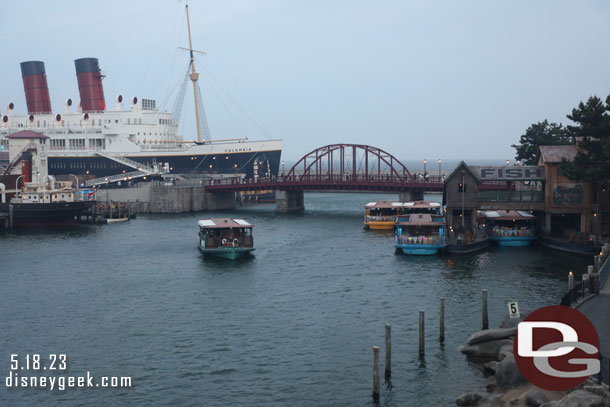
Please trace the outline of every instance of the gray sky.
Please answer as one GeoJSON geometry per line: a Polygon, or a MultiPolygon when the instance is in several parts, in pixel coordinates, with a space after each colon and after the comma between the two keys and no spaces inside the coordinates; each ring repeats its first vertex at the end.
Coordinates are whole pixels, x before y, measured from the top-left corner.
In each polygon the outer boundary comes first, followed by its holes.
{"type": "MultiPolygon", "coordinates": [[[[610,92],[610,23],[610,1],[592,1],[366,1],[194,0],[190,4],[194,48],[209,52],[196,60],[202,74],[201,82],[210,129],[214,139],[240,137],[245,132],[252,139],[266,138],[232,101],[236,101],[256,121],[258,115],[271,137],[284,139],[284,159],[292,160],[319,146],[336,142],[363,143],[380,147],[405,160],[467,159],[482,158],[503,159],[515,157],[511,146],[531,123],[546,119],[566,123],[565,115],[580,101],[594,94],[605,98],[610,92]],[[216,85],[206,71],[221,84],[216,85]]],[[[3,55],[0,67],[0,111],[5,115],[7,103],[14,101],[20,114],[26,112],[19,62],[38,59],[45,62],[53,110],[62,113],[67,97],[79,101],[73,59],[96,56],[107,76],[103,82],[108,108],[114,108],[116,96],[154,98],[159,105],[171,110],[178,86],[186,70],[188,54],[176,48],[187,44],[184,3],[176,0],[36,1],[1,1],[0,40],[3,55]]],[[[192,93],[189,88],[181,132],[189,139],[193,138],[192,93]]]]}

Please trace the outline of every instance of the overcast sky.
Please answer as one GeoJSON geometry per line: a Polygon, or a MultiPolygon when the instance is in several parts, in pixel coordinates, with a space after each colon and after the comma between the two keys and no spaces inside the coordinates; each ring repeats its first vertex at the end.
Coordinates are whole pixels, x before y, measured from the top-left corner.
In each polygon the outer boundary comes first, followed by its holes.
{"type": "MultiPolygon", "coordinates": [[[[284,139],[284,159],[292,160],[321,145],[337,142],[370,144],[388,151],[405,160],[434,159],[513,158],[514,150],[510,147],[531,123],[546,119],[566,123],[565,115],[579,102],[594,94],[605,98],[610,92],[610,1],[442,1],[194,0],[190,4],[194,48],[208,52],[197,59],[209,125],[214,139],[235,138],[246,134],[252,139],[267,138],[253,122],[261,121],[269,136],[284,139]]],[[[19,62],[38,59],[45,62],[53,110],[62,113],[67,97],[79,101],[73,59],[96,56],[107,77],[103,81],[108,108],[114,109],[116,96],[157,99],[157,105],[171,110],[189,58],[178,46],[188,46],[183,0],[1,1],[0,28],[2,59],[0,66],[0,111],[5,115],[7,103],[14,102],[19,113],[26,113],[19,62]]],[[[195,138],[191,88],[188,89],[181,131],[186,139],[195,138]]]]}

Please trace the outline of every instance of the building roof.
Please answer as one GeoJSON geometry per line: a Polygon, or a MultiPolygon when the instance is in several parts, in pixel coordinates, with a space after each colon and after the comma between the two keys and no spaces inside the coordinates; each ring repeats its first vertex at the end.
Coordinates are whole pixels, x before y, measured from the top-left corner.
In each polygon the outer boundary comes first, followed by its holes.
{"type": "Polygon", "coordinates": [[[210,219],[204,219],[198,220],[198,225],[203,228],[209,229],[210,228],[252,228],[253,225],[242,219],[220,218],[212,218],[210,219]]]}
{"type": "Polygon", "coordinates": [[[40,133],[35,132],[30,130],[24,130],[19,132],[11,134],[6,136],[7,139],[49,139],[49,137],[40,133]]]}
{"type": "Polygon", "coordinates": [[[560,163],[563,158],[570,161],[576,156],[578,150],[577,146],[573,145],[556,145],[552,146],[539,146],[539,157],[542,157],[543,163],[560,163]]]}
{"type": "Polygon", "coordinates": [[[475,171],[463,161],[460,161],[460,162],[455,168],[445,179],[445,183],[449,182],[453,177],[459,173],[461,173],[461,170],[464,170],[471,174],[471,175],[475,180],[480,181],[479,176],[475,171]]]}

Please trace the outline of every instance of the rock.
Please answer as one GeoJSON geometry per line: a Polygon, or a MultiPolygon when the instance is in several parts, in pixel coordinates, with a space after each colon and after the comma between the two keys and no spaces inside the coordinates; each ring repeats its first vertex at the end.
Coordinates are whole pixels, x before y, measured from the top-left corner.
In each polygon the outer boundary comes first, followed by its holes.
{"type": "Polygon", "coordinates": [[[582,390],[577,390],[568,394],[561,399],[557,401],[550,402],[540,405],[540,407],[604,407],[604,402],[602,396],[589,392],[582,390]]]}
{"type": "Polygon", "coordinates": [[[473,406],[477,404],[478,402],[482,397],[482,396],[476,393],[465,393],[461,395],[456,399],[456,404],[459,406],[473,406]]]}
{"type": "Polygon", "coordinates": [[[510,345],[512,348],[512,341],[508,339],[499,339],[501,340],[496,340],[484,342],[478,344],[465,346],[460,348],[461,352],[469,356],[486,358],[493,359],[497,359],[498,354],[500,349],[505,345],[510,345]]]}
{"type": "Polygon", "coordinates": [[[508,354],[513,354],[513,350],[514,342],[509,343],[511,344],[504,345],[499,349],[496,360],[498,361],[502,361],[508,354]]]}
{"type": "Polygon", "coordinates": [[[474,333],[468,338],[467,343],[468,345],[472,345],[484,342],[512,337],[516,336],[517,328],[515,327],[513,328],[502,328],[490,329],[477,332],[474,333]]]}
{"type": "Polygon", "coordinates": [[[493,392],[497,389],[497,385],[493,383],[491,383],[487,385],[486,388],[488,392],[493,392]]]}
{"type": "Polygon", "coordinates": [[[483,365],[485,374],[486,373],[493,374],[495,374],[499,363],[496,361],[492,361],[488,362],[483,365]]]}
{"type": "Polygon", "coordinates": [[[526,382],[526,379],[522,376],[516,363],[513,354],[509,352],[505,357],[498,365],[495,375],[496,379],[496,383],[501,387],[513,387],[526,382]]]}
{"type": "Polygon", "coordinates": [[[520,403],[519,399],[517,398],[515,398],[511,400],[509,404],[512,405],[519,405],[520,403]]]}
{"type": "Polygon", "coordinates": [[[527,317],[530,313],[532,311],[522,309],[521,311],[520,309],[520,318],[511,318],[507,315],[502,322],[499,327],[502,328],[513,328],[517,327],[518,323],[523,321],[523,319],[527,317]]]}
{"type": "Polygon", "coordinates": [[[525,399],[527,407],[528,406],[532,406],[537,407],[549,401],[548,400],[548,399],[544,393],[540,390],[534,388],[534,389],[529,390],[525,395],[525,399]]]}

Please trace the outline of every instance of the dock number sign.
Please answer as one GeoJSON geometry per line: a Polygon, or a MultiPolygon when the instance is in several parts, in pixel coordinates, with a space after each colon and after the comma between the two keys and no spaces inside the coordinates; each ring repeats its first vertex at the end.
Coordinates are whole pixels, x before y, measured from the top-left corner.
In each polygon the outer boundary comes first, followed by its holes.
{"type": "Polygon", "coordinates": [[[509,302],[508,305],[509,312],[510,318],[520,318],[519,308],[518,307],[518,303],[516,302],[509,302]]]}

